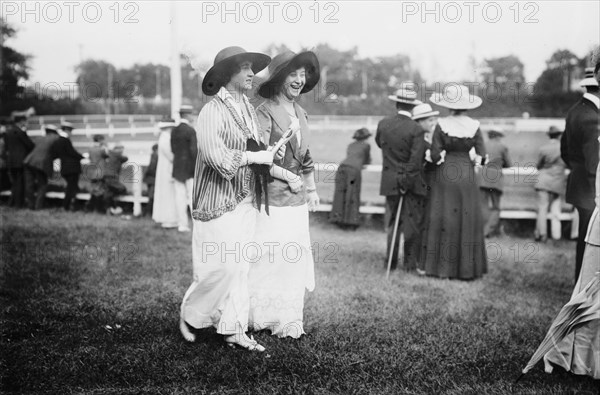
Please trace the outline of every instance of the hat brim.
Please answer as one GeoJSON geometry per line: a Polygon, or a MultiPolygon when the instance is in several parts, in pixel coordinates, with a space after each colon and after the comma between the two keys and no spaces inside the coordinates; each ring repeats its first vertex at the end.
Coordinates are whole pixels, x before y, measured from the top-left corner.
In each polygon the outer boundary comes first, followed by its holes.
{"type": "Polygon", "coordinates": [[[418,120],[428,118],[435,116],[439,116],[440,112],[438,111],[430,111],[432,112],[428,112],[413,116],[412,119],[414,120],[418,120]]]}
{"type": "Polygon", "coordinates": [[[261,84],[257,92],[260,97],[267,98],[271,98],[277,94],[277,86],[282,84],[288,74],[293,71],[304,66],[307,72],[307,76],[305,84],[300,93],[303,94],[311,91],[317,84],[320,79],[320,65],[316,54],[310,51],[306,51],[298,54],[285,63],[274,73],[268,77],[266,81],[261,84]]]}
{"type": "Polygon", "coordinates": [[[401,98],[395,95],[390,95],[389,94],[388,99],[392,101],[401,103],[410,104],[416,105],[423,104],[423,102],[417,99],[411,99],[401,98]]]}
{"type": "Polygon", "coordinates": [[[167,122],[159,122],[157,126],[158,126],[159,129],[162,129],[173,128],[177,126],[175,123],[167,122]]]}
{"type": "Polygon", "coordinates": [[[488,131],[487,135],[491,138],[496,137],[505,137],[505,134],[503,132],[495,131],[488,131]]]}
{"type": "Polygon", "coordinates": [[[599,85],[598,81],[594,78],[588,77],[590,78],[586,78],[580,81],[579,85],[582,87],[589,86],[594,86],[598,87],[599,85]]]}
{"type": "Polygon", "coordinates": [[[252,70],[254,74],[256,74],[268,66],[272,58],[264,54],[252,52],[245,52],[227,58],[213,65],[208,71],[204,77],[202,84],[202,90],[205,95],[212,96],[216,94],[222,86],[226,84],[231,77],[228,71],[229,67],[233,64],[239,64],[248,61],[252,63],[252,70]]]}
{"type": "Polygon", "coordinates": [[[474,95],[470,95],[467,97],[461,97],[454,101],[448,101],[444,95],[439,93],[433,93],[429,100],[434,104],[446,108],[454,110],[469,110],[479,108],[482,104],[482,99],[479,97],[474,95]]]}

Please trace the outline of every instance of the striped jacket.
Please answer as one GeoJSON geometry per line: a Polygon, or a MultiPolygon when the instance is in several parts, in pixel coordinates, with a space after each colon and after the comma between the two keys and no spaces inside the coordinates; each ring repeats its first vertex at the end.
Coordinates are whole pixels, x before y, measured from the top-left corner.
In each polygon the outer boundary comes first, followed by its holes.
{"type": "Polygon", "coordinates": [[[244,94],[243,103],[251,117],[250,123],[253,130],[249,129],[236,107],[236,103],[225,88],[221,88],[215,97],[202,108],[197,121],[196,130],[198,145],[198,155],[196,161],[193,192],[193,203],[192,217],[196,220],[209,221],[235,209],[239,202],[246,198],[254,189],[254,177],[251,169],[242,163],[242,155],[246,150],[246,143],[248,138],[257,139],[257,117],[252,106],[244,94]]]}

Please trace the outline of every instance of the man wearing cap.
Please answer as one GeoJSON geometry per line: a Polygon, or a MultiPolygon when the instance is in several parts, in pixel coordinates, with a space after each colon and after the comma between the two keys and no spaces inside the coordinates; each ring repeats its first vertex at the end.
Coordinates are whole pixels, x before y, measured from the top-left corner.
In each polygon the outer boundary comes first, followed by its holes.
{"type": "Polygon", "coordinates": [[[26,197],[28,208],[38,210],[43,208],[49,178],[53,176],[53,162],[55,158],[52,147],[59,138],[57,127],[53,125],[46,125],[45,128],[46,135],[42,138],[38,140],[34,148],[24,160],[26,197]]]}
{"type": "Polygon", "coordinates": [[[35,146],[33,142],[26,133],[27,129],[27,117],[23,115],[18,115],[13,118],[14,125],[8,129],[5,135],[6,162],[6,166],[8,170],[11,183],[11,206],[19,208],[24,206],[25,187],[23,161],[35,146]]]}
{"type": "Polygon", "coordinates": [[[375,141],[382,151],[383,161],[380,194],[386,197],[387,233],[387,263],[391,255],[391,269],[396,269],[398,262],[398,246],[401,232],[404,236],[405,240],[404,249],[404,262],[399,262],[405,270],[416,270],[420,246],[420,236],[426,190],[423,173],[423,165],[425,149],[424,131],[419,124],[412,119],[411,110],[417,105],[421,103],[417,98],[416,92],[407,88],[401,88],[388,98],[396,103],[397,114],[385,118],[378,123],[375,141]],[[401,195],[403,199],[399,225],[396,235],[396,239],[392,240],[401,195]]]}
{"type": "MultiPolygon", "coordinates": [[[[585,246],[585,238],[589,222],[595,206],[594,200],[595,196],[595,180],[596,170],[599,162],[598,153],[598,112],[600,105],[600,96],[597,87],[587,86],[588,90],[578,102],[568,111],[565,126],[565,130],[561,138],[561,157],[571,171],[567,179],[566,201],[575,207],[579,215],[579,231],[576,250],[576,269],[575,278],[578,278],[581,267],[585,246]]],[[[600,59],[599,48],[594,53],[594,79],[598,82],[600,78],[600,59]]]]}
{"type": "Polygon", "coordinates": [[[65,197],[63,203],[63,209],[67,211],[71,208],[71,204],[77,192],[78,188],[79,177],[81,173],[81,166],[80,162],[83,157],[80,153],[75,150],[71,141],[71,135],[74,128],[70,122],[61,122],[61,130],[58,131],[60,138],[56,140],[53,146],[54,155],[60,159],[61,163],[61,175],[65,180],[67,184],[65,191],[65,197]]]}
{"type": "Polygon", "coordinates": [[[180,108],[180,115],[181,119],[179,125],[172,130],[171,135],[171,147],[173,154],[173,170],[172,175],[174,180],[175,194],[175,204],[178,220],[178,232],[189,232],[190,230],[188,223],[188,204],[191,208],[192,187],[197,153],[198,152],[197,145],[196,132],[190,124],[195,119],[192,106],[185,105],[180,108]]]}
{"type": "Polygon", "coordinates": [[[498,128],[492,130],[488,131],[488,140],[486,146],[486,150],[488,158],[485,164],[480,170],[478,174],[482,210],[485,218],[487,218],[484,227],[484,234],[486,238],[496,235],[500,235],[500,201],[503,191],[503,174],[502,169],[513,166],[509,154],[508,149],[501,140],[504,135],[503,131],[498,128]]]}

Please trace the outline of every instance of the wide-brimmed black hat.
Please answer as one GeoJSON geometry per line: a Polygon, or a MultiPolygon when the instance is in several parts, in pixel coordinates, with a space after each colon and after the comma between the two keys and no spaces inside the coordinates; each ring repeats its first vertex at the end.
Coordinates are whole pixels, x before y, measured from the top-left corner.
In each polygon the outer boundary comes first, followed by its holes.
{"type": "Polygon", "coordinates": [[[359,140],[363,140],[371,136],[371,135],[370,131],[366,128],[363,127],[355,131],[354,136],[353,134],[353,139],[359,140]]]}
{"type": "Polygon", "coordinates": [[[252,52],[247,52],[242,47],[232,46],[223,49],[216,55],[213,66],[208,71],[204,77],[202,84],[202,89],[203,93],[209,96],[215,95],[219,90],[223,86],[227,83],[231,76],[229,71],[232,65],[239,64],[248,61],[252,63],[252,70],[255,74],[262,70],[269,65],[271,58],[264,54],[252,52]]]}
{"type": "Polygon", "coordinates": [[[297,54],[291,51],[286,51],[274,57],[269,66],[269,78],[258,88],[258,94],[262,97],[267,98],[271,98],[277,94],[277,87],[282,84],[289,73],[299,68],[304,67],[306,71],[306,82],[301,92],[302,93],[310,92],[316,85],[320,78],[320,67],[318,59],[315,53],[308,51],[297,54]]]}

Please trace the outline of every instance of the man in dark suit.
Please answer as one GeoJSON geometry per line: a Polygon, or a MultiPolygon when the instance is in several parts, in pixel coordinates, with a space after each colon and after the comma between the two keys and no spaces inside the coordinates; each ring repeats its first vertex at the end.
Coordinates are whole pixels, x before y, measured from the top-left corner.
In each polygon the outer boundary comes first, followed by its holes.
{"type": "Polygon", "coordinates": [[[65,191],[65,197],[63,203],[63,209],[68,211],[75,196],[78,190],[79,177],[81,173],[81,166],[80,162],[83,157],[80,153],[75,150],[71,141],[71,133],[74,128],[72,124],[68,122],[61,122],[61,129],[59,132],[60,138],[54,143],[53,148],[55,154],[61,161],[61,175],[67,183],[65,191]]]}
{"type": "Polygon", "coordinates": [[[34,148],[24,161],[26,193],[26,197],[28,208],[38,210],[44,207],[45,197],[48,184],[48,179],[52,177],[53,173],[53,161],[55,158],[52,148],[55,142],[60,138],[56,126],[52,125],[46,125],[45,128],[46,135],[37,142],[34,148]]]}
{"type": "Polygon", "coordinates": [[[507,148],[500,139],[505,136],[501,130],[496,129],[488,131],[488,140],[485,147],[488,157],[485,164],[478,173],[482,209],[486,220],[484,231],[485,238],[501,234],[500,225],[500,201],[503,191],[503,176],[502,169],[513,166],[507,148]]]}
{"type": "Polygon", "coordinates": [[[192,106],[181,106],[180,113],[181,120],[179,125],[171,131],[171,147],[173,154],[173,175],[175,190],[175,204],[178,217],[178,230],[181,232],[189,232],[188,218],[187,209],[192,206],[191,201],[193,181],[197,152],[197,143],[196,132],[190,124],[195,119],[192,106]]]}
{"type": "Polygon", "coordinates": [[[10,180],[12,185],[11,190],[11,206],[19,208],[24,206],[24,197],[25,187],[23,162],[28,154],[32,151],[35,145],[26,133],[27,127],[27,117],[19,115],[14,117],[14,125],[5,133],[6,167],[8,168],[10,180]]]}
{"type": "MultiPolygon", "coordinates": [[[[595,178],[597,166],[599,161],[598,154],[599,145],[598,140],[598,112],[600,105],[600,95],[597,87],[587,86],[587,92],[567,113],[565,130],[561,139],[561,157],[571,171],[567,180],[566,201],[571,204],[577,209],[579,216],[579,232],[576,250],[576,267],[575,280],[579,277],[585,246],[585,238],[590,219],[595,206],[595,178]]],[[[600,58],[595,61],[594,75],[595,81],[600,81],[600,58]]]]}
{"type": "Polygon", "coordinates": [[[420,232],[424,211],[424,199],[426,195],[426,186],[424,181],[423,170],[425,146],[424,131],[417,122],[413,121],[411,111],[415,105],[420,103],[416,98],[416,93],[409,89],[401,89],[387,98],[396,102],[397,114],[383,119],[378,124],[375,141],[382,150],[383,160],[380,194],[386,197],[387,231],[387,262],[391,253],[392,259],[391,268],[396,269],[398,262],[398,248],[400,233],[404,234],[405,240],[404,249],[405,253],[404,260],[401,264],[405,270],[416,269],[421,241],[420,232]],[[403,195],[403,201],[396,239],[392,241],[395,220],[401,195],[403,195]]]}

